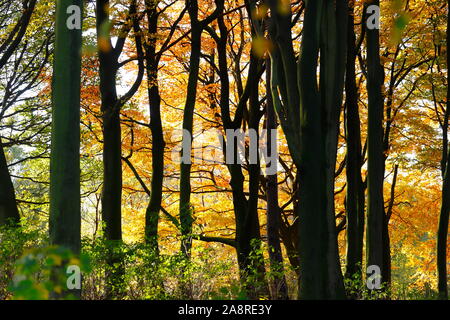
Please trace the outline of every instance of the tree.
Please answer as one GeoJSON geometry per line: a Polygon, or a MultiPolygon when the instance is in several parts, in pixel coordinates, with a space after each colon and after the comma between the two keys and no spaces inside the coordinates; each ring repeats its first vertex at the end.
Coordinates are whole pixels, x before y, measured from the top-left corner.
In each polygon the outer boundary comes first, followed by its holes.
{"type": "MultiPolygon", "coordinates": [[[[360,122],[358,99],[358,89],[356,81],[355,65],[358,51],[364,37],[364,33],[362,33],[357,45],[354,27],[354,3],[352,3],[349,9],[348,28],[348,47],[345,90],[346,94],[345,113],[345,129],[347,146],[346,167],[347,184],[346,203],[347,244],[346,261],[346,277],[351,277],[356,274],[362,276],[361,270],[363,259],[364,230],[365,198],[365,192],[361,174],[361,169],[363,162],[362,156],[360,122]]],[[[362,28],[363,32],[366,28],[362,28]]]]}
{"type": "Polygon", "coordinates": [[[213,13],[208,16],[203,20],[199,20],[199,8],[197,0],[186,0],[186,5],[191,23],[191,48],[189,62],[189,73],[185,103],[183,118],[183,141],[182,160],[180,166],[180,193],[179,212],[181,233],[182,237],[181,246],[181,251],[185,257],[189,257],[192,244],[192,226],[193,222],[192,211],[193,209],[190,202],[191,190],[191,151],[193,136],[193,118],[196,100],[201,50],[201,35],[207,25],[216,19],[218,14],[223,10],[224,0],[215,0],[216,8],[213,13]]]}
{"type": "MultiPolygon", "coordinates": [[[[383,114],[384,112],[382,92],[382,87],[384,80],[384,70],[380,62],[380,54],[379,29],[370,25],[369,20],[372,17],[368,14],[365,21],[366,27],[367,73],[368,113],[368,177],[367,181],[368,185],[368,193],[366,241],[367,253],[367,265],[370,266],[374,265],[379,267],[384,281],[386,281],[384,265],[385,255],[383,243],[384,243],[384,221],[385,217],[383,188],[384,174],[383,131],[383,114]]],[[[379,7],[379,0],[371,1],[370,5],[375,6],[379,7]]],[[[364,11],[366,12],[369,7],[369,4],[365,4],[364,11]]]]}
{"type": "MultiPolygon", "coordinates": [[[[267,173],[267,187],[266,191],[267,199],[267,228],[269,252],[269,258],[274,276],[272,283],[272,298],[283,300],[289,298],[286,278],[284,274],[283,259],[280,240],[280,225],[281,219],[278,201],[278,192],[277,173],[271,174],[267,173]]],[[[266,107],[267,152],[271,155],[278,151],[272,149],[272,142],[277,140],[276,130],[277,128],[276,114],[274,109],[272,97],[270,91],[270,78],[271,76],[270,59],[266,59],[266,64],[267,68],[266,73],[267,98],[266,107]]],[[[272,162],[270,166],[274,165],[272,162]]]]}
{"type": "Polygon", "coordinates": [[[150,199],[146,212],[146,238],[148,242],[157,253],[158,251],[158,241],[157,243],[159,212],[161,207],[164,172],[164,151],[165,143],[164,141],[160,107],[161,101],[158,82],[158,68],[160,57],[156,51],[156,35],[158,31],[158,21],[160,12],[158,12],[158,2],[148,0],[144,3],[148,22],[148,41],[144,41],[144,45],[146,64],[147,81],[150,113],[150,127],[152,134],[152,177],[150,199]]]}
{"type": "MultiPolygon", "coordinates": [[[[448,233],[450,204],[450,173],[449,166],[450,153],[444,154],[448,147],[444,145],[443,157],[445,165],[442,169],[444,173],[442,188],[441,208],[439,217],[437,237],[437,261],[438,283],[438,289],[440,298],[444,299],[448,299],[447,274],[447,249],[448,233]]],[[[447,32],[446,36],[447,56],[446,65],[447,63],[447,70],[450,65],[450,56],[449,52],[450,44],[450,17],[447,17],[447,32]]],[[[446,111],[446,119],[445,126],[448,126],[448,113],[450,109],[450,88],[448,79],[449,78],[447,74],[447,88],[446,111]]],[[[450,8],[450,2],[447,0],[447,8],[450,8]]],[[[447,143],[446,137],[443,143],[447,143]]]]}
{"type": "MultiPolygon", "coordinates": [[[[165,146],[164,135],[161,117],[161,91],[158,78],[161,58],[174,46],[186,36],[185,34],[173,40],[179,24],[182,20],[187,10],[185,6],[173,23],[164,13],[173,3],[166,4],[165,6],[159,7],[162,2],[149,0],[145,2],[145,18],[140,22],[147,23],[142,31],[145,67],[147,82],[147,90],[150,118],[150,124],[145,126],[150,128],[152,137],[151,139],[152,149],[152,173],[150,189],[149,189],[130,159],[134,153],[132,149],[129,155],[123,158],[146,193],[150,198],[146,211],[145,226],[145,237],[146,241],[155,252],[159,254],[158,237],[159,212],[163,211],[167,216],[168,212],[161,207],[163,192],[164,168],[164,156],[165,146]],[[171,24],[166,35],[161,33],[167,28],[160,23],[164,17],[171,24]]],[[[132,123],[143,124],[135,119],[129,118],[128,121],[132,123]]]]}
{"type": "MultiPolygon", "coordinates": [[[[103,133],[103,180],[102,203],[102,218],[105,224],[104,234],[106,239],[111,241],[113,247],[121,243],[122,237],[122,221],[121,208],[122,186],[122,167],[120,113],[121,108],[131,99],[138,89],[143,78],[144,72],[142,45],[136,0],[131,1],[126,19],[121,29],[114,48],[111,42],[111,23],[109,19],[110,0],[96,0],[96,21],[97,39],[100,70],[100,84],[103,133]],[[118,62],[131,29],[134,31],[134,40],[138,59],[138,74],[133,84],[123,96],[119,97],[116,88],[116,79],[120,68],[130,61],[118,62]]],[[[110,296],[120,294],[120,284],[123,272],[119,254],[111,253],[111,264],[113,269],[110,277],[110,296]]]]}
{"type": "Polygon", "coordinates": [[[109,12],[109,0],[98,0],[96,18],[100,68],[100,87],[102,102],[103,137],[104,145],[103,159],[104,165],[104,181],[102,199],[102,211],[105,224],[105,237],[110,240],[121,240],[121,183],[122,179],[121,158],[120,109],[134,94],[138,89],[144,74],[142,47],[136,10],[136,2],[132,1],[129,8],[129,14],[114,48],[111,43],[109,12]],[[134,28],[136,48],[138,54],[139,70],[135,81],[128,91],[122,97],[118,97],[116,89],[116,78],[119,70],[124,64],[119,62],[119,58],[122,53],[128,33],[134,28]]]}
{"type": "Polygon", "coordinates": [[[272,63],[272,93],[276,109],[294,162],[299,172],[299,245],[301,284],[299,297],[309,299],[344,298],[343,280],[339,265],[337,246],[334,205],[334,181],[336,157],[336,148],[345,66],[345,45],[336,39],[345,39],[346,31],[347,1],[338,1],[335,8],[333,1],[306,1],[300,57],[297,63],[291,37],[291,10],[280,10],[278,1],[269,1],[273,23],[271,37],[276,49],[271,53],[272,63]],[[321,53],[320,76],[320,89],[317,83],[317,72],[319,52],[321,53]]]}
{"type": "MultiPolygon", "coordinates": [[[[13,183],[9,171],[3,144],[0,137],[0,181],[4,181],[0,185],[0,226],[11,223],[16,226],[20,221],[19,211],[17,206],[15,193],[13,183]]],[[[2,70],[9,60],[20,46],[21,42],[25,35],[27,29],[36,4],[36,0],[28,0],[22,2],[22,12],[13,26],[14,26],[7,37],[0,45],[0,70],[2,70]]],[[[8,15],[13,8],[14,2],[4,3],[5,7],[1,9],[8,14],[2,17],[2,24],[8,25],[10,22],[10,17],[8,15]]],[[[7,99],[2,105],[0,116],[0,120],[6,112],[7,99]]],[[[12,94],[10,91],[8,94],[12,94]]]]}
{"type": "MultiPolygon", "coordinates": [[[[236,67],[234,76],[240,84],[237,89],[238,101],[233,119],[230,108],[230,92],[229,69],[227,58],[227,44],[232,35],[225,22],[224,14],[220,13],[217,19],[219,34],[212,28],[206,29],[217,44],[218,66],[211,64],[219,75],[220,89],[220,115],[226,138],[222,141],[224,156],[230,177],[230,185],[232,192],[234,218],[236,227],[235,245],[239,269],[240,280],[246,291],[247,297],[256,298],[269,295],[269,290],[265,276],[265,268],[261,251],[261,239],[258,206],[260,179],[259,147],[257,143],[259,135],[259,124],[263,115],[260,111],[259,90],[258,86],[264,68],[262,59],[256,56],[253,47],[250,51],[247,81],[244,89],[242,85],[240,62],[242,51],[237,54],[234,59],[236,67]],[[245,189],[246,178],[243,171],[244,167],[239,155],[239,150],[242,146],[239,136],[246,127],[255,135],[251,136],[250,147],[257,156],[256,160],[246,152],[248,176],[248,198],[245,189]],[[252,157],[252,161],[247,161],[252,157]]],[[[249,19],[252,26],[251,36],[254,37],[261,32],[261,21],[249,19]]],[[[248,0],[245,4],[249,18],[254,8],[254,2],[248,0]]],[[[242,11],[239,11],[239,18],[244,19],[242,11]]],[[[244,47],[241,43],[239,51],[244,47]]]]}
{"type": "Polygon", "coordinates": [[[77,0],[71,1],[58,1],[57,5],[55,31],[55,45],[52,90],[52,135],[50,173],[50,214],[49,229],[51,243],[69,248],[76,254],[79,254],[81,245],[81,217],[80,194],[80,92],[81,70],[81,51],[82,37],[81,24],[82,0],[77,0]],[[70,27],[68,22],[70,9],[74,9],[74,19],[78,20],[78,24],[74,28],[70,27]]]}

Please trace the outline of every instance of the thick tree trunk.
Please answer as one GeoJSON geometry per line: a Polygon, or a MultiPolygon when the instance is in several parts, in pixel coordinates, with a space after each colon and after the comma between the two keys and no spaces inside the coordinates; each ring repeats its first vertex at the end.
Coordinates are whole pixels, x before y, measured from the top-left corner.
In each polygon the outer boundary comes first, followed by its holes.
{"type": "MultiPolygon", "coordinates": [[[[67,29],[67,6],[76,5],[82,10],[82,0],[73,0],[71,1],[58,1],[56,15],[56,31],[52,87],[52,131],[50,173],[50,213],[49,230],[51,243],[69,248],[76,254],[80,253],[81,239],[80,175],[80,86],[82,29],[67,29]]],[[[79,291],[75,289],[73,293],[80,295],[79,291]]]]}
{"type": "Polygon", "coordinates": [[[339,265],[334,208],[334,176],[336,156],[335,148],[341,103],[345,64],[345,43],[338,45],[338,34],[345,37],[347,1],[340,1],[335,4],[331,1],[305,1],[305,11],[300,58],[295,73],[292,64],[296,59],[292,49],[291,30],[291,16],[277,12],[277,1],[269,0],[273,22],[270,33],[276,47],[271,53],[272,65],[272,79],[271,83],[275,106],[286,137],[291,155],[299,172],[299,245],[301,284],[300,289],[300,297],[306,299],[333,299],[344,298],[343,280],[339,265]],[[321,86],[319,91],[317,83],[317,73],[319,50],[321,59],[321,86]]]}
{"type": "MultiPolygon", "coordinates": [[[[97,39],[99,51],[101,107],[103,126],[103,179],[102,202],[102,219],[104,223],[104,235],[109,244],[107,256],[108,262],[106,293],[108,299],[121,298],[123,294],[124,268],[121,250],[122,234],[121,208],[122,186],[122,163],[120,109],[136,91],[142,79],[144,70],[142,60],[138,60],[139,68],[138,77],[128,92],[119,100],[116,89],[116,77],[119,66],[118,61],[120,55],[128,33],[132,27],[122,33],[116,42],[116,47],[112,47],[110,31],[108,27],[109,21],[109,0],[97,0],[96,7],[96,17],[97,39]]],[[[141,44],[138,32],[139,27],[136,21],[136,4],[133,0],[130,6],[129,18],[134,30],[138,57],[142,56],[141,44]]]]}
{"type": "MultiPolygon", "coordinates": [[[[385,240],[385,231],[383,231],[385,222],[384,198],[383,193],[384,171],[383,124],[383,106],[382,87],[384,80],[384,71],[380,61],[379,29],[366,29],[367,36],[366,40],[367,44],[367,78],[368,104],[368,198],[366,237],[367,266],[375,265],[381,269],[382,282],[386,281],[385,277],[386,273],[384,260],[385,260],[384,244],[385,240]]],[[[374,0],[371,5],[379,5],[379,0],[374,0]]],[[[366,11],[367,3],[364,8],[366,11]]]]}
{"type": "Polygon", "coordinates": [[[324,133],[321,129],[323,115],[320,102],[320,96],[317,84],[317,70],[320,40],[320,24],[316,22],[322,19],[323,1],[308,1],[306,5],[300,61],[299,66],[299,83],[301,102],[300,122],[301,132],[300,153],[301,161],[298,166],[300,173],[300,198],[299,209],[300,267],[301,277],[300,298],[307,299],[321,299],[329,297],[328,286],[328,248],[329,240],[326,202],[326,157],[324,139],[324,133]]]}
{"type": "Polygon", "coordinates": [[[52,135],[50,173],[50,237],[53,244],[63,245],[78,253],[80,249],[80,227],[81,223],[80,208],[80,107],[81,41],[81,29],[69,30],[66,25],[67,15],[67,6],[75,5],[82,9],[82,0],[77,0],[58,2],[56,21],[56,33],[52,89],[52,135]]]}
{"type": "Polygon", "coordinates": [[[102,216],[105,223],[105,235],[106,239],[116,241],[122,240],[121,215],[122,176],[121,153],[121,139],[120,116],[118,110],[105,110],[103,117],[103,134],[104,148],[103,153],[104,175],[102,198],[102,216]]]}
{"type": "Polygon", "coordinates": [[[100,79],[101,106],[103,125],[103,142],[104,146],[103,155],[103,172],[104,176],[102,196],[102,217],[105,224],[105,236],[107,240],[122,240],[121,223],[121,205],[122,183],[121,148],[120,110],[117,106],[117,95],[115,82],[117,69],[117,58],[112,48],[107,49],[104,45],[100,45],[100,43],[110,42],[109,34],[105,35],[104,29],[109,20],[108,10],[109,0],[97,0],[97,33],[99,45],[100,79]]]}
{"type": "Polygon", "coordinates": [[[326,1],[323,10],[321,35],[322,39],[320,55],[321,57],[320,91],[321,97],[321,104],[324,111],[323,116],[325,127],[326,181],[326,205],[328,225],[328,255],[329,263],[328,267],[329,277],[328,284],[331,299],[344,299],[345,295],[337,239],[334,193],[337,149],[340,126],[340,120],[346,63],[347,47],[347,43],[346,39],[347,33],[348,4],[346,0],[339,0],[335,3],[332,1],[326,1]]]}
{"type": "Polygon", "coordinates": [[[15,193],[13,183],[9,171],[3,147],[0,140],[0,181],[3,181],[0,185],[0,226],[7,225],[18,225],[20,221],[20,217],[16,201],[15,193]]]}

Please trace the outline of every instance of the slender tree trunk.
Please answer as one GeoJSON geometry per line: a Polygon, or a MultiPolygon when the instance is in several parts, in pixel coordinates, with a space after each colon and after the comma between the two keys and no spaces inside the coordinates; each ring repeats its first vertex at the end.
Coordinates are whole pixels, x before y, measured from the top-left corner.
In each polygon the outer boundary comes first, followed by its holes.
{"type": "MultiPolygon", "coordinates": [[[[191,48],[188,80],[182,127],[183,128],[182,149],[182,155],[180,167],[180,176],[179,187],[180,191],[179,206],[179,212],[181,236],[181,242],[180,251],[188,262],[191,256],[192,240],[193,208],[190,201],[191,193],[191,157],[193,137],[193,119],[196,100],[200,61],[201,49],[201,36],[203,29],[198,19],[198,2],[185,0],[191,22],[191,48]]],[[[182,268],[181,272],[183,279],[181,287],[184,296],[189,298],[192,296],[190,279],[185,279],[185,268],[182,268]]]]}
{"type": "MultiPolygon", "coordinates": [[[[380,267],[383,284],[386,281],[385,258],[384,246],[385,236],[384,228],[385,218],[383,188],[384,174],[383,129],[383,106],[382,87],[384,80],[384,71],[380,61],[380,55],[379,32],[377,28],[371,29],[366,26],[367,58],[367,73],[368,109],[368,197],[366,236],[367,266],[374,265],[380,267]]],[[[379,6],[379,0],[375,0],[370,4],[379,6]]],[[[364,10],[369,5],[365,4],[364,10]]]]}
{"type": "Polygon", "coordinates": [[[347,187],[346,199],[347,239],[346,268],[346,277],[350,278],[355,275],[362,277],[362,267],[364,220],[364,192],[360,192],[363,183],[361,175],[362,155],[360,124],[358,101],[358,91],[356,83],[356,75],[355,71],[356,57],[356,39],[354,29],[354,8],[353,4],[349,11],[348,28],[348,50],[346,80],[346,128],[347,150],[346,165],[347,187]]]}
{"type": "Polygon", "coordinates": [[[192,3],[189,12],[191,19],[191,43],[190,66],[187,91],[183,119],[183,159],[188,158],[189,161],[181,163],[180,172],[180,200],[179,211],[180,217],[182,238],[181,245],[181,251],[186,257],[190,257],[190,252],[192,244],[192,236],[191,238],[193,220],[191,202],[190,204],[191,188],[190,176],[191,170],[191,157],[186,157],[184,153],[187,152],[190,156],[193,136],[193,118],[196,99],[197,87],[199,72],[199,68],[201,48],[201,36],[202,30],[197,19],[198,5],[195,9],[192,3]],[[188,139],[189,143],[185,142],[185,134],[189,135],[188,139]]]}
{"type": "MultiPolygon", "coordinates": [[[[278,194],[277,171],[273,174],[267,174],[267,230],[269,253],[269,258],[273,275],[273,280],[271,284],[272,298],[282,300],[289,300],[288,289],[284,272],[283,258],[281,249],[280,236],[280,210],[278,202],[278,194]]],[[[273,160],[273,154],[277,154],[277,150],[272,148],[272,141],[277,142],[277,136],[276,132],[277,128],[276,114],[274,108],[271,94],[270,93],[270,73],[271,69],[270,64],[270,59],[266,59],[266,72],[267,98],[266,113],[267,145],[267,153],[273,160]]],[[[272,166],[275,164],[271,163],[266,166],[272,166]]]]}
{"type": "Polygon", "coordinates": [[[441,208],[438,225],[437,244],[437,263],[438,281],[438,285],[439,297],[442,299],[448,299],[447,270],[447,252],[448,230],[449,223],[450,201],[450,179],[448,167],[449,167],[447,163],[447,168],[443,182],[442,193],[441,208]]]}
{"type": "MultiPolygon", "coordinates": [[[[450,153],[446,154],[443,154],[443,159],[445,156],[446,162],[442,190],[441,208],[438,225],[437,244],[437,262],[438,284],[439,297],[442,299],[448,299],[447,268],[447,251],[448,233],[449,223],[450,201],[450,175],[448,162],[450,157],[450,153]]],[[[447,23],[447,33],[446,38],[447,44],[447,48],[450,48],[450,19],[448,16],[447,23]]],[[[448,111],[450,107],[450,87],[447,83],[447,98],[446,107],[448,111]]],[[[450,55],[447,55],[447,70],[450,65],[450,55]]],[[[447,0],[447,8],[450,8],[450,2],[447,0]]],[[[444,146],[444,150],[448,149],[448,147],[444,146]]],[[[449,124],[445,123],[445,127],[449,124]]],[[[450,79],[449,75],[447,78],[450,79]]]]}
{"type": "MultiPolygon", "coordinates": [[[[223,0],[215,0],[216,8],[212,14],[200,21],[198,18],[199,8],[197,0],[186,0],[186,6],[189,14],[191,26],[190,36],[191,48],[188,80],[183,119],[182,158],[180,166],[180,182],[179,187],[180,191],[179,210],[181,237],[181,253],[188,262],[191,256],[192,240],[193,208],[190,203],[191,191],[191,156],[193,136],[193,119],[197,93],[197,86],[199,77],[199,73],[201,50],[201,35],[206,26],[217,18],[218,13],[223,11],[223,0]]],[[[190,282],[190,278],[182,286],[182,290],[187,297],[191,297],[190,282]]],[[[180,273],[185,273],[183,268],[180,273]]]]}
{"type": "MultiPolygon", "coordinates": [[[[228,75],[227,50],[228,31],[224,21],[223,15],[218,15],[218,22],[220,37],[215,33],[214,37],[217,47],[219,72],[218,73],[221,86],[220,103],[220,111],[226,135],[226,143],[224,140],[224,155],[233,154],[233,159],[227,159],[227,166],[231,177],[230,184],[232,191],[236,228],[236,250],[241,281],[249,298],[255,299],[269,295],[269,290],[265,275],[264,260],[260,250],[261,240],[258,210],[258,192],[260,172],[260,166],[259,161],[249,165],[249,195],[248,200],[245,194],[244,185],[245,179],[243,173],[238,151],[238,145],[241,141],[235,136],[228,133],[237,131],[242,125],[243,118],[248,100],[250,108],[247,114],[248,127],[258,134],[259,122],[261,118],[258,85],[262,72],[261,61],[251,53],[250,63],[246,88],[241,90],[240,100],[232,121],[229,106],[229,96],[230,92],[228,75]]],[[[252,139],[251,143],[256,143],[252,139]]]]}
{"type": "MultiPolygon", "coordinates": [[[[259,125],[261,118],[259,95],[259,83],[260,77],[250,77],[249,115],[248,124],[249,133],[255,132],[255,137],[250,136],[249,161],[248,177],[249,181],[249,194],[246,214],[244,218],[245,224],[244,232],[240,236],[244,241],[237,240],[241,243],[241,249],[243,246],[246,258],[251,263],[251,267],[250,271],[256,272],[257,285],[254,299],[260,296],[268,296],[270,292],[265,276],[266,275],[264,263],[264,258],[261,252],[261,239],[259,218],[258,211],[258,207],[260,179],[260,173],[261,169],[259,155],[259,125]],[[256,151],[256,163],[252,161],[253,154],[251,153],[256,151]],[[255,257],[253,262],[251,256],[255,257]],[[254,144],[255,148],[251,148],[254,144]],[[256,136],[256,141],[253,140],[256,136]]],[[[262,60],[254,59],[258,76],[262,67],[262,60]]]]}
{"type": "Polygon", "coordinates": [[[384,268],[385,272],[384,276],[387,284],[390,285],[391,281],[391,260],[390,247],[389,224],[395,203],[395,190],[397,182],[398,176],[398,169],[399,167],[397,163],[394,167],[393,176],[391,187],[389,204],[386,212],[383,231],[383,237],[384,243],[383,241],[384,250],[383,248],[384,254],[384,268]]]}
{"type": "MultiPolygon", "coordinates": [[[[239,160],[238,144],[241,143],[237,136],[227,135],[227,142],[224,149],[225,154],[231,153],[227,149],[233,147],[233,156],[232,163],[226,163],[231,176],[230,185],[232,189],[233,203],[236,225],[236,248],[241,281],[245,288],[247,295],[250,299],[257,299],[262,296],[267,296],[269,293],[268,285],[265,278],[265,271],[263,257],[260,251],[261,240],[259,219],[257,206],[260,168],[259,163],[249,165],[249,197],[246,199],[244,187],[245,178],[242,172],[242,167],[239,160]]],[[[252,55],[249,70],[249,75],[248,82],[250,94],[249,129],[258,132],[259,117],[257,114],[259,109],[259,105],[257,87],[259,80],[258,69],[259,63],[256,58],[252,55]]],[[[224,114],[227,109],[225,97],[221,97],[221,107],[224,114]]],[[[236,130],[230,123],[224,125],[227,130],[236,130]]],[[[224,56],[219,48],[219,59],[224,56]]],[[[220,64],[223,70],[225,64],[220,64]]],[[[225,78],[221,75],[221,81],[225,78]]],[[[224,117],[229,119],[229,115],[224,117]]],[[[236,126],[241,122],[237,122],[236,126]]]]}
{"type": "MultiPolygon", "coordinates": [[[[52,87],[52,131],[50,173],[50,213],[49,230],[51,243],[69,248],[76,254],[80,253],[81,239],[80,172],[80,95],[81,55],[82,33],[81,29],[67,29],[67,8],[71,5],[77,6],[82,12],[82,0],[72,0],[70,1],[58,1],[56,15],[56,31],[52,87]]],[[[79,290],[74,290],[74,294],[80,294],[79,290]]]]}
{"type": "Polygon", "coordinates": [[[151,246],[155,252],[159,252],[158,245],[158,228],[159,212],[161,208],[164,171],[164,151],[165,143],[164,141],[160,107],[161,101],[158,82],[158,60],[156,56],[156,36],[158,28],[158,18],[157,5],[151,1],[146,1],[146,8],[148,23],[149,41],[144,44],[146,55],[146,64],[150,117],[150,127],[152,134],[152,176],[150,201],[146,211],[146,240],[151,246]]]}

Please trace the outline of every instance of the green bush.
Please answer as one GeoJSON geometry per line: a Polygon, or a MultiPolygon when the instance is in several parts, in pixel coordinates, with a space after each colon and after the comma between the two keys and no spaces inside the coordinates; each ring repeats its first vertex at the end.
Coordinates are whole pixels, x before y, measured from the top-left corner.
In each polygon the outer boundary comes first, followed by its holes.
{"type": "Polygon", "coordinates": [[[14,275],[15,262],[23,255],[24,251],[28,249],[44,246],[46,245],[47,241],[46,237],[40,232],[35,230],[31,231],[24,227],[18,227],[14,228],[8,227],[1,227],[0,230],[0,300],[8,299],[12,297],[12,294],[9,287],[14,275]]]}
{"type": "Polygon", "coordinates": [[[127,299],[208,299],[214,290],[230,277],[234,277],[233,262],[222,262],[215,260],[212,249],[194,248],[190,262],[180,254],[167,255],[163,254],[158,254],[152,250],[150,246],[144,243],[120,244],[108,242],[103,239],[89,240],[91,239],[83,239],[83,253],[88,256],[91,263],[91,272],[84,277],[82,299],[104,299],[108,298],[127,299]],[[116,284],[119,288],[117,297],[107,296],[108,288],[107,277],[113,273],[116,268],[124,271],[116,280],[116,284]],[[111,264],[107,252],[115,252],[115,265],[111,264]]]}
{"type": "Polygon", "coordinates": [[[48,246],[41,248],[36,248],[25,251],[22,257],[16,261],[14,275],[9,287],[9,289],[13,294],[12,299],[29,300],[45,300],[51,297],[54,299],[77,299],[77,294],[69,291],[67,285],[68,276],[67,271],[69,266],[77,265],[82,273],[88,274],[89,270],[89,264],[87,259],[80,259],[69,250],[60,246],[48,246]]]}

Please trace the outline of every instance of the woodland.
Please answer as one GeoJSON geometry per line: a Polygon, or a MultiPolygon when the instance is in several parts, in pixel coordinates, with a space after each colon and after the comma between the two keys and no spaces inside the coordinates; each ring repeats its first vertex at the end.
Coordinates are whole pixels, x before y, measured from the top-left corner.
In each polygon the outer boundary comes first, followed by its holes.
{"type": "Polygon", "coordinates": [[[450,94],[449,86],[450,38],[449,0],[0,0],[0,300],[23,299],[144,300],[346,300],[448,300],[449,276],[450,150],[449,146],[450,94]]]}

